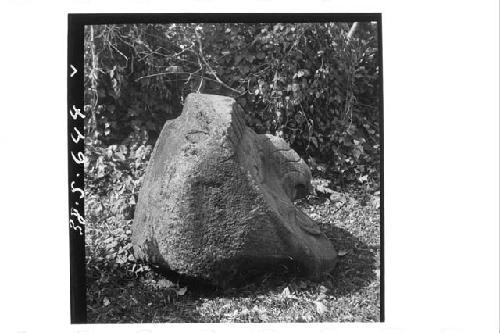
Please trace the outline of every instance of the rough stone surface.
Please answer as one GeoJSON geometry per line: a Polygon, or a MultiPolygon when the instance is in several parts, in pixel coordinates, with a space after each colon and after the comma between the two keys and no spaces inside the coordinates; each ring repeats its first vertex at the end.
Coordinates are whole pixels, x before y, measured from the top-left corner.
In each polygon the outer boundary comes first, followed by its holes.
{"type": "Polygon", "coordinates": [[[186,100],[182,114],[177,119],[166,122],[157,142],[146,172],[136,208],[132,234],[135,257],[188,276],[204,278],[218,284],[246,271],[268,270],[284,264],[295,267],[301,273],[312,278],[318,278],[335,267],[336,253],[331,243],[308,216],[294,206],[292,199],[311,191],[311,173],[304,161],[282,139],[269,135],[259,135],[245,125],[243,112],[232,98],[215,95],[190,94],[186,100]]]}

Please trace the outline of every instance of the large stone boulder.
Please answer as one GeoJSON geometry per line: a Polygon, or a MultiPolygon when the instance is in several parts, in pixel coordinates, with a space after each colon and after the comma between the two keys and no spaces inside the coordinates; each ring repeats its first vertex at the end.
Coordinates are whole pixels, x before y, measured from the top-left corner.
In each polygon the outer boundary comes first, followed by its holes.
{"type": "Polygon", "coordinates": [[[217,284],[225,283],[236,275],[251,271],[264,271],[285,265],[294,268],[310,278],[318,278],[324,273],[332,270],[336,262],[336,253],[331,243],[315,223],[291,202],[299,195],[304,195],[311,190],[311,173],[304,161],[280,138],[270,135],[259,135],[245,125],[243,112],[232,98],[215,95],[191,94],[186,100],[182,114],[176,119],[166,123],[156,144],[144,178],[136,209],[132,232],[135,257],[185,275],[207,279],[217,284]]]}

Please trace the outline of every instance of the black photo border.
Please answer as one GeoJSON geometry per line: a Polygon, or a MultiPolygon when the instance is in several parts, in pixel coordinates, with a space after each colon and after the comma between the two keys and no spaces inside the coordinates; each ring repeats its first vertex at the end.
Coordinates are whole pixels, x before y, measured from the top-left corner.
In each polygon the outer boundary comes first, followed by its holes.
{"type": "Polygon", "coordinates": [[[84,114],[83,110],[84,96],[84,25],[117,24],[150,23],[257,23],[288,22],[292,23],[309,22],[340,22],[373,21],[377,22],[378,36],[378,60],[380,72],[379,100],[380,134],[380,190],[381,194],[380,209],[380,323],[385,321],[384,238],[384,132],[383,115],[384,111],[383,84],[382,13],[309,13],[305,14],[291,13],[209,13],[155,14],[136,13],[110,14],[69,14],[68,15],[67,111],[68,173],[69,228],[70,254],[70,312],[72,324],[87,323],[86,302],[85,244],[84,235],[85,230],[84,209],[84,167],[83,163],[84,155],[84,114]]]}

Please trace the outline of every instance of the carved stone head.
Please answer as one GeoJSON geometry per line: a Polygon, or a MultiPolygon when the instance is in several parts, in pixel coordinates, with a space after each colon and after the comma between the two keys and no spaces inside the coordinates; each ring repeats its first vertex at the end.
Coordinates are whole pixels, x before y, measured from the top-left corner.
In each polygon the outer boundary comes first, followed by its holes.
{"type": "Polygon", "coordinates": [[[311,191],[311,174],[307,165],[285,141],[275,136],[257,134],[245,125],[243,111],[231,98],[214,95],[190,94],[186,100],[183,112],[180,117],[166,124],[157,142],[144,178],[135,214],[132,239],[136,256],[182,274],[205,278],[217,283],[248,271],[265,271],[282,264],[296,267],[299,272],[312,278],[319,278],[321,274],[332,270],[336,261],[336,253],[331,243],[311,219],[293,204],[294,199],[311,191]]]}

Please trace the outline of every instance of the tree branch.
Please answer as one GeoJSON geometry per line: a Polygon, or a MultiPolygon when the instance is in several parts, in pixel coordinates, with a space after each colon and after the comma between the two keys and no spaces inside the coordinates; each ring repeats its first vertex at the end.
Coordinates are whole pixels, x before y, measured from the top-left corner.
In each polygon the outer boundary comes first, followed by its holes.
{"type": "Polygon", "coordinates": [[[357,28],[358,28],[359,22],[354,22],[349,31],[347,35],[347,40],[350,40],[352,37],[357,28]]]}
{"type": "Polygon", "coordinates": [[[197,30],[195,30],[195,34],[199,45],[199,56],[200,58],[207,67],[209,71],[209,75],[210,74],[214,77],[216,81],[224,87],[240,95],[242,95],[244,92],[239,91],[231,87],[225,83],[218,77],[216,73],[209,64],[206,60],[203,55],[203,51],[202,46],[201,39],[197,30]]]}

